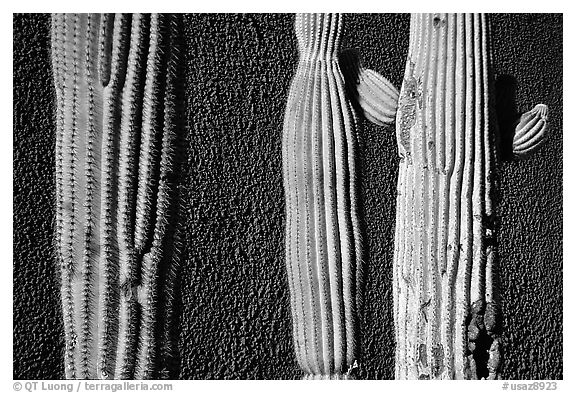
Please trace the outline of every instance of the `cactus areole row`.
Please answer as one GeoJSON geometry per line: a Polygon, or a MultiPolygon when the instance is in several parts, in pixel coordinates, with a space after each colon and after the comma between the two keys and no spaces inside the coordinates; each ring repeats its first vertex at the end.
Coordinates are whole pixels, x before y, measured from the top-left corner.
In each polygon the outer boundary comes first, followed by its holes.
{"type": "Polygon", "coordinates": [[[52,18],[52,61],[57,100],[56,161],[56,196],[57,256],[60,266],[65,339],[65,374],[67,378],[93,379],[170,377],[176,359],[174,337],[174,288],[179,255],[178,206],[178,151],[183,133],[181,110],[183,99],[181,56],[179,45],[180,17],[167,15],[93,14],[54,14],[52,18]]]}

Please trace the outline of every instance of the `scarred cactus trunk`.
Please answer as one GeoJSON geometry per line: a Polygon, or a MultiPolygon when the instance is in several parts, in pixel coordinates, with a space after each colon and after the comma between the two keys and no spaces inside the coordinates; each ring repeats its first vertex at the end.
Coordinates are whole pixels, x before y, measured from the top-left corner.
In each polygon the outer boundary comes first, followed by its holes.
{"type": "Polygon", "coordinates": [[[180,162],[178,147],[182,144],[183,128],[181,117],[183,98],[181,59],[179,37],[181,28],[179,17],[166,15],[94,14],[55,14],[52,18],[52,57],[57,100],[56,169],[57,255],[60,263],[65,340],[65,372],[67,378],[152,378],[169,377],[175,361],[173,300],[180,247],[178,225],[178,169],[180,162]]]}
{"type": "Polygon", "coordinates": [[[504,130],[509,140],[497,149],[495,105],[492,78],[489,28],[486,14],[412,14],[411,19],[409,55],[397,113],[397,141],[401,159],[398,186],[393,283],[396,337],[396,379],[498,379],[500,359],[500,322],[494,225],[495,221],[492,191],[497,153],[509,149],[515,158],[525,158],[539,148],[546,135],[548,107],[540,103],[520,117],[516,112],[513,100],[500,100],[498,119],[512,119],[511,130],[504,130]]]}
{"type": "MultiPolygon", "coordinates": [[[[486,14],[412,14],[409,52],[397,116],[397,140],[401,159],[398,186],[394,273],[393,277],[396,336],[396,377],[400,379],[457,379],[498,378],[500,360],[499,311],[492,189],[496,155],[496,119],[493,102],[489,27],[486,14]]],[[[547,117],[547,106],[540,104],[516,120],[510,148],[516,158],[526,157],[540,146],[545,136],[547,117]]]]}
{"type": "Polygon", "coordinates": [[[394,305],[396,320],[396,377],[400,379],[460,379],[495,378],[498,369],[499,345],[496,322],[498,311],[495,283],[493,215],[491,188],[495,156],[494,125],[491,107],[490,54],[488,24],[485,15],[417,14],[411,17],[410,44],[404,82],[401,90],[397,120],[398,147],[401,158],[398,186],[394,273],[394,305]]]}
{"type": "Polygon", "coordinates": [[[345,95],[344,81],[337,58],[343,21],[340,15],[318,15],[296,15],[296,32],[299,49],[298,68],[290,89],[284,122],[283,149],[284,179],[286,202],[286,260],[290,287],[296,357],[307,378],[346,378],[357,356],[357,315],[360,299],[358,290],[362,275],[361,263],[362,247],[360,232],[358,198],[356,189],[357,119],[350,102],[345,95]]]}

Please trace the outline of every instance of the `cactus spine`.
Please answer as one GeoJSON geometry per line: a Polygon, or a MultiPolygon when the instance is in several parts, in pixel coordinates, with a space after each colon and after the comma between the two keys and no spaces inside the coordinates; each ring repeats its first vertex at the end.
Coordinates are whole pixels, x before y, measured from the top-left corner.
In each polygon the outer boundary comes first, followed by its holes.
{"type": "MultiPolygon", "coordinates": [[[[481,14],[412,14],[411,19],[409,51],[396,120],[398,147],[401,159],[398,188],[393,281],[396,337],[397,344],[395,374],[398,379],[495,379],[498,375],[500,352],[495,256],[494,213],[491,195],[496,153],[494,134],[489,27],[487,17],[481,14]]],[[[542,104],[521,118],[514,139],[514,154],[529,153],[541,142],[546,126],[546,110],[542,104]]]]}
{"type": "Polygon", "coordinates": [[[149,378],[168,377],[174,360],[172,303],[179,255],[178,206],[178,171],[180,159],[177,148],[183,135],[181,112],[183,89],[179,86],[182,68],[179,38],[181,27],[179,17],[167,15],[111,14],[53,14],[52,19],[52,54],[54,81],[57,95],[56,170],[57,255],[60,263],[65,340],[65,372],[67,378],[149,378]]]}
{"type": "Polygon", "coordinates": [[[358,120],[346,91],[344,77],[340,68],[338,56],[343,16],[331,14],[297,14],[295,24],[299,53],[298,67],[289,91],[283,130],[283,160],[286,203],[286,261],[291,297],[291,307],[293,319],[293,336],[297,361],[308,379],[347,379],[358,355],[357,313],[360,306],[362,273],[362,242],[360,228],[360,210],[357,191],[358,170],[356,165],[358,120]]]}

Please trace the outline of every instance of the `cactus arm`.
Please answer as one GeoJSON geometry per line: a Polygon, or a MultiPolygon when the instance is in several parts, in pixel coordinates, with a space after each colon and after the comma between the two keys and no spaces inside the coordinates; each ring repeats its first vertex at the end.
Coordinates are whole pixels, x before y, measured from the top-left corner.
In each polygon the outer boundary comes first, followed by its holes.
{"type": "MultiPolygon", "coordinates": [[[[102,173],[100,208],[101,213],[100,224],[100,235],[102,251],[99,262],[99,310],[98,337],[99,343],[97,365],[98,377],[105,379],[111,378],[114,372],[118,341],[115,338],[119,322],[119,316],[115,310],[118,306],[119,297],[115,289],[118,285],[119,266],[118,259],[118,232],[116,227],[118,208],[118,201],[116,197],[118,190],[117,176],[119,136],[118,129],[120,121],[121,91],[126,73],[126,55],[128,51],[131,19],[129,15],[107,15],[102,26],[107,26],[101,32],[105,37],[104,42],[108,41],[108,36],[112,36],[112,51],[105,55],[101,54],[100,59],[106,64],[102,67],[101,82],[103,86],[103,116],[101,169],[102,173]],[[106,23],[112,18],[113,29],[109,29],[110,24],[106,23]]],[[[108,47],[104,44],[101,48],[107,51],[108,47]]]]}
{"type": "Polygon", "coordinates": [[[146,245],[149,244],[153,218],[151,212],[154,207],[154,196],[157,189],[156,179],[153,175],[158,165],[159,146],[160,141],[163,92],[163,67],[166,61],[162,46],[166,44],[164,30],[165,19],[163,15],[152,15],[150,22],[150,32],[148,56],[146,66],[146,74],[143,98],[142,121],[142,132],[138,166],[138,185],[136,201],[135,242],[135,249],[142,255],[145,251],[146,245]]]}
{"type": "MultiPolygon", "coordinates": [[[[177,292],[179,277],[179,267],[183,245],[179,230],[173,223],[177,222],[183,208],[180,187],[180,175],[185,159],[183,149],[185,142],[185,96],[186,86],[182,81],[185,76],[185,54],[182,41],[184,34],[183,17],[172,14],[167,25],[170,32],[169,51],[167,66],[166,93],[164,100],[164,133],[162,145],[162,155],[160,166],[159,206],[156,220],[157,224],[156,237],[162,257],[160,264],[158,302],[160,312],[158,324],[161,332],[158,357],[154,363],[161,366],[158,370],[158,377],[174,380],[177,376],[174,372],[179,366],[177,335],[177,292]]],[[[150,372],[149,377],[155,377],[150,372]]]]}
{"type": "Polygon", "coordinates": [[[182,55],[178,40],[182,27],[178,15],[165,16],[165,37],[162,47],[166,47],[166,64],[163,68],[165,75],[164,97],[159,96],[157,100],[161,103],[163,117],[160,123],[161,136],[159,158],[159,175],[157,179],[156,214],[151,251],[145,254],[142,266],[142,302],[141,343],[136,366],[136,377],[148,379],[153,378],[154,367],[161,355],[170,358],[173,350],[171,337],[162,337],[164,342],[158,343],[159,337],[155,333],[159,324],[164,326],[163,330],[165,335],[171,325],[171,307],[164,307],[173,303],[174,294],[175,270],[170,261],[178,261],[177,255],[180,249],[177,235],[171,223],[177,218],[177,198],[178,194],[177,171],[178,166],[177,147],[181,145],[181,131],[183,127],[181,118],[183,94],[180,77],[182,55]],[[158,350],[158,345],[166,347],[162,352],[158,350]]]}
{"type": "Polygon", "coordinates": [[[515,128],[512,147],[515,158],[523,159],[528,157],[540,148],[546,136],[548,113],[548,107],[543,104],[537,104],[534,108],[529,111],[522,114],[515,128]]]}
{"type": "Polygon", "coordinates": [[[135,213],[134,201],[137,184],[137,166],[141,127],[142,100],[138,97],[144,83],[140,70],[144,69],[146,60],[146,48],[147,32],[149,28],[149,18],[141,15],[133,15],[126,80],[121,97],[123,110],[121,120],[119,141],[118,212],[118,255],[120,263],[119,278],[120,291],[119,296],[119,309],[118,344],[116,356],[115,374],[121,378],[131,378],[130,364],[133,360],[136,344],[136,326],[137,300],[133,293],[135,274],[137,270],[136,261],[136,253],[134,249],[134,224],[132,218],[135,213]]]}
{"type": "Polygon", "coordinates": [[[97,61],[99,82],[102,87],[106,87],[110,80],[112,61],[112,53],[114,33],[115,14],[102,14],[99,26],[98,45],[98,54],[97,61]]]}
{"type": "Polygon", "coordinates": [[[342,51],[340,55],[340,62],[350,97],[359,108],[359,112],[368,120],[377,125],[382,126],[394,123],[398,102],[399,92],[392,83],[375,71],[362,67],[357,52],[351,49],[342,51]]]}
{"type": "Polygon", "coordinates": [[[157,309],[153,298],[155,281],[158,271],[158,257],[155,249],[151,249],[151,243],[156,240],[152,237],[155,219],[154,209],[157,207],[158,179],[154,174],[158,171],[161,152],[162,134],[162,118],[164,103],[164,95],[166,54],[160,48],[168,48],[166,29],[166,15],[155,14],[151,16],[149,49],[146,67],[146,77],[144,87],[142,118],[142,131],[139,161],[138,186],[136,194],[135,249],[141,261],[142,270],[139,284],[136,289],[136,295],[141,311],[141,345],[137,352],[136,369],[135,374],[136,378],[143,378],[154,357],[155,337],[153,333],[153,316],[157,309]]]}
{"type": "Polygon", "coordinates": [[[541,147],[547,135],[548,123],[548,107],[544,104],[537,104],[530,110],[522,114],[518,112],[516,103],[517,81],[512,75],[500,75],[496,81],[496,108],[498,119],[501,142],[502,155],[504,159],[525,159],[529,157],[541,147]]]}
{"type": "Polygon", "coordinates": [[[363,109],[363,113],[366,118],[373,123],[382,126],[390,124],[394,122],[399,94],[398,90],[386,79],[373,70],[365,69],[360,74],[360,82],[358,86],[358,98],[359,104],[363,109]]]}
{"type": "MultiPolygon", "coordinates": [[[[170,328],[171,308],[179,245],[179,222],[174,211],[177,207],[177,148],[183,127],[175,121],[181,112],[182,92],[176,92],[176,65],[181,63],[177,45],[178,30],[172,25],[164,24],[163,31],[174,35],[174,42],[163,41],[160,49],[171,61],[158,62],[154,72],[148,72],[146,64],[157,60],[149,44],[159,33],[150,28],[150,20],[158,16],[119,14],[53,14],[52,19],[52,60],[57,103],[56,118],[56,241],[62,279],[61,288],[66,348],[65,367],[67,378],[150,378],[161,375],[166,362],[170,360],[169,347],[157,341],[170,328]],[[138,187],[151,190],[148,195],[150,223],[144,231],[146,236],[137,237],[138,187]],[[157,120],[152,127],[144,128],[142,114],[145,101],[155,102],[157,120]],[[153,253],[160,267],[153,271],[142,261],[144,253],[153,253]],[[156,135],[153,146],[143,145],[147,133],[156,135]],[[137,362],[138,351],[146,354],[146,361],[137,362]],[[145,83],[158,87],[155,91],[145,91],[145,83]],[[155,149],[154,159],[140,158],[155,149]],[[145,344],[154,349],[142,351],[145,344]],[[146,187],[151,183],[162,186],[146,187]],[[140,167],[153,168],[147,172],[140,167]]],[[[173,21],[179,17],[162,17],[173,21]]]]}

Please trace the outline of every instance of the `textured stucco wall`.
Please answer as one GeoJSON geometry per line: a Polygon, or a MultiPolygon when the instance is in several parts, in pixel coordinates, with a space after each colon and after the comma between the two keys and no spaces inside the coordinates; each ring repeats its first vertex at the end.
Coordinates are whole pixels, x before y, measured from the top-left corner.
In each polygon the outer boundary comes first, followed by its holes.
{"type": "Polygon", "coordinates": [[[531,379],[562,378],[562,254],[562,195],[563,115],[562,92],[562,17],[557,15],[517,15],[495,17],[493,25],[495,71],[500,74],[514,75],[518,82],[518,108],[523,112],[539,102],[548,104],[551,110],[549,118],[549,138],[543,149],[525,162],[503,163],[501,169],[501,189],[499,212],[501,229],[498,236],[500,260],[504,321],[504,376],[513,379],[531,379]]]}
{"type": "Polygon", "coordinates": [[[14,378],[45,379],[63,377],[63,329],[59,305],[58,278],[53,247],[55,214],[53,210],[55,197],[54,178],[54,134],[53,101],[55,97],[52,85],[49,44],[49,17],[36,15],[32,16],[15,16],[13,20],[14,75],[13,80],[14,161],[13,172],[13,280],[14,284],[13,299],[13,367],[14,378]]]}
{"type": "MultiPolygon", "coordinates": [[[[292,352],[288,291],[284,269],[284,209],[281,160],[281,132],[285,98],[297,59],[292,15],[186,15],[188,111],[188,170],[186,185],[189,196],[185,204],[187,258],[183,261],[180,342],[182,378],[294,378],[300,376],[292,352]]],[[[495,72],[515,76],[519,82],[518,105],[522,111],[541,101],[551,106],[550,137],[543,149],[527,162],[502,163],[499,243],[504,319],[504,378],[534,379],[562,377],[562,17],[557,15],[494,15],[493,22],[495,72]]],[[[14,378],[62,378],[62,336],[57,276],[52,248],[53,230],[53,95],[49,57],[49,16],[14,16],[14,378]]],[[[380,128],[365,122],[361,138],[363,178],[362,182],[367,248],[365,309],[362,315],[362,352],[358,377],[374,379],[393,378],[394,345],[391,282],[397,154],[393,127],[380,128]]],[[[365,64],[387,76],[398,88],[401,83],[408,43],[409,15],[348,15],[344,46],[358,48],[365,64]]]]}

